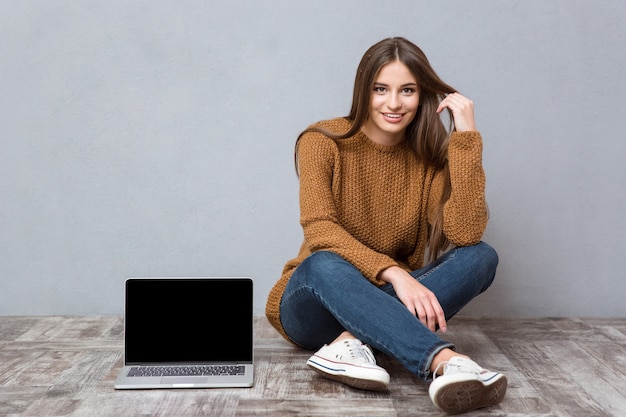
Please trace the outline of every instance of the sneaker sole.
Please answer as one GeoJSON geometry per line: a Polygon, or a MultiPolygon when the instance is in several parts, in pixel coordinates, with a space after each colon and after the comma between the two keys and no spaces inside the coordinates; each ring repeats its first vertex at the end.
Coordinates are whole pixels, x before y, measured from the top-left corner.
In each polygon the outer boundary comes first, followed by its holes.
{"type": "Polygon", "coordinates": [[[450,382],[437,390],[432,399],[437,407],[449,414],[458,414],[472,410],[492,406],[501,402],[505,395],[507,387],[507,380],[504,375],[500,374],[488,385],[478,380],[469,380],[454,382],[450,382]]]}
{"type": "Polygon", "coordinates": [[[382,391],[387,390],[389,381],[384,381],[372,379],[359,378],[347,375],[341,371],[336,371],[326,366],[322,362],[319,363],[309,359],[306,364],[320,375],[325,378],[343,383],[357,389],[372,391],[382,391]]]}

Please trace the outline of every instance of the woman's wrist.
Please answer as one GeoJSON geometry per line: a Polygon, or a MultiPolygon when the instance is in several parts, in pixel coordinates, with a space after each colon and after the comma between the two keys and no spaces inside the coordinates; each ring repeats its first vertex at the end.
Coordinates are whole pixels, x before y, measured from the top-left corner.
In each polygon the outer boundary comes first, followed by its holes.
{"type": "Polygon", "coordinates": [[[395,280],[402,278],[406,273],[406,271],[398,266],[392,266],[385,269],[379,273],[378,278],[383,281],[388,283],[393,284],[395,280]]]}

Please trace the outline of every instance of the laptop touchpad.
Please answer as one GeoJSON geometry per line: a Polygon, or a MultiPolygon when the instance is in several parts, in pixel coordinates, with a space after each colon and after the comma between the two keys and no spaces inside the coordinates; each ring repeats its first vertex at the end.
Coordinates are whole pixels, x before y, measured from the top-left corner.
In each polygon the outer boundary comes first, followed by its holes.
{"type": "Polygon", "coordinates": [[[205,376],[178,376],[174,377],[163,377],[161,382],[167,384],[198,384],[207,382],[208,378],[205,376]]]}

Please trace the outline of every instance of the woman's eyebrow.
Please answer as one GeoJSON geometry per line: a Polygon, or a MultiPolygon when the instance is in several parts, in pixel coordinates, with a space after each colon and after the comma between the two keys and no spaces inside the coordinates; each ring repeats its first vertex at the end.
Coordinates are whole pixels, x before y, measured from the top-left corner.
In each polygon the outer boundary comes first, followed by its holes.
{"type": "MultiPolygon", "coordinates": [[[[375,82],[374,85],[377,86],[389,87],[389,85],[384,83],[379,82],[375,82]]],[[[416,88],[417,84],[418,83],[414,83],[410,82],[412,83],[407,83],[400,86],[402,87],[415,86],[416,88]]]]}

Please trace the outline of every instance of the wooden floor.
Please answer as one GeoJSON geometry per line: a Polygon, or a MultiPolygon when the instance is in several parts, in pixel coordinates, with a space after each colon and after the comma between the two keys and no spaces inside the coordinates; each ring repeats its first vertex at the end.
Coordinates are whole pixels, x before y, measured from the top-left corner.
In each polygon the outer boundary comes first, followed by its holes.
{"type": "MultiPolygon", "coordinates": [[[[119,391],[113,389],[113,382],[122,364],[123,320],[119,317],[51,317],[0,317],[0,416],[244,416],[440,416],[428,397],[427,384],[419,381],[392,359],[379,355],[378,362],[390,372],[392,380],[388,392],[369,392],[357,390],[320,378],[304,364],[311,352],[296,348],[281,339],[261,316],[256,321],[255,357],[257,362],[254,387],[242,389],[210,389],[119,391]]],[[[626,416],[626,319],[542,319],[488,320],[457,318],[451,321],[447,337],[483,366],[502,371],[508,376],[509,386],[505,399],[499,406],[467,414],[477,416],[626,416]]]]}

